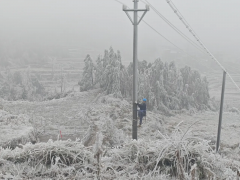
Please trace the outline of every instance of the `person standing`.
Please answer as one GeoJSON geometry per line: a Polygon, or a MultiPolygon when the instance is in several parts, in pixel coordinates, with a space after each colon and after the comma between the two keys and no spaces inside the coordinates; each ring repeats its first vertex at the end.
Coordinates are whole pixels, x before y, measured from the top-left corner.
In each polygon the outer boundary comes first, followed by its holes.
{"type": "Polygon", "coordinates": [[[140,104],[136,102],[135,102],[140,109],[139,111],[138,109],[138,117],[140,118],[139,127],[141,127],[142,123],[142,119],[145,115],[146,117],[146,102],[147,100],[148,99],[144,98],[142,103],[140,104]]]}

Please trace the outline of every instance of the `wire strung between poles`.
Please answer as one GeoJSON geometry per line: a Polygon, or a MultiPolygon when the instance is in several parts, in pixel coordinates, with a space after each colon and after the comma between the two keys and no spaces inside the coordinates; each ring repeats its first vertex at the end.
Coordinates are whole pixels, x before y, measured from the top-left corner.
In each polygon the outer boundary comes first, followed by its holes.
{"type": "Polygon", "coordinates": [[[180,12],[176,7],[171,0],[166,0],[166,1],[180,20],[185,26],[197,41],[203,48],[206,52],[214,61],[215,59],[215,61],[221,68],[230,78],[233,83],[237,88],[240,92],[240,88],[229,73],[223,66],[215,57],[208,49],[193,30],[191,27],[180,12]]]}
{"type": "Polygon", "coordinates": [[[188,37],[175,26],[165,17],[155,8],[154,7],[153,5],[146,0],[145,1],[147,2],[145,2],[142,0],[141,1],[147,5],[149,5],[161,19],[162,19],[174,30],[181,36],[186,40],[193,46],[198,50],[203,53],[205,53],[205,51],[201,48],[203,47],[201,47],[188,37]]]}
{"type": "MultiPolygon", "coordinates": [[[[142,21],[154,31],[163,38],[175,47],[190,57],[193,57],[191,58],[195,59],[197,58],[193,56],[188,53],[173,43],[163,35],[154,28],[149,24],[145,21],[143,19],[142,21]]],[[[121,4],[126,6],[127,8],[129,7],[125,5],[125,4],[118,0],[114,0],[117,2],[121,4]]]]}

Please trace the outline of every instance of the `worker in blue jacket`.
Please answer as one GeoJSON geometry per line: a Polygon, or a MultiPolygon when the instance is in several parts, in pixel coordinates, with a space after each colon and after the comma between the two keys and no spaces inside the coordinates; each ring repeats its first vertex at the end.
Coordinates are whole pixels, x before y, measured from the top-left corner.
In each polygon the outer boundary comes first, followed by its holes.
{"type": "Polygon", "coordinates": [[[145,115],[146,117],[146,103],[147,99],[145,98],[144,98],[142,103],[140,104],[136,102],[135,102],[140,109],[139,111],[138,109],[138,117],[140,118],[140,122],[139,127],[141,127],[142,123],[142,119],[145,115]]]}

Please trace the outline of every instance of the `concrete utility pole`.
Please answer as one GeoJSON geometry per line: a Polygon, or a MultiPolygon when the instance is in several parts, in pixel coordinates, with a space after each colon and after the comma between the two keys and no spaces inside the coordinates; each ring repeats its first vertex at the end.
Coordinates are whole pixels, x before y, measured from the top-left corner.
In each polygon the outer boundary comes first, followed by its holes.
{"type": "Polygon", "coordinates": [[[224,99],[225,87],[226,75],[226,71],[224,71],[223,74],[222,90],[221,95],[221,102],[220,106],[219,119],[218,130],[217,139],[216,148],[216,152],[218,152],[220,143],[220,139],[221,131],[222,121],[223,107],[224,99]]]}
{"type": "Polygon", "coordinates": [[[132,138],[137,140],[137,105],[134,103],[137,101],[138,83],[138,79],[137,75],[138,69],[138,64],[137,49],[138,31],[138,25],[145,15],[149,10],[149,6],[146,5],[146,9],[138,9],[138,1],[140,0],[133,0],[134,4],[134,9],[126,9],[128,8],[124,5],[123,4],[123,9],[132,23],[134,27],[134,31],[133,50],[133,99],[132,97],[133,103],[133,107],[132,111],[133,115],[132,130],[132,138]],[[130,11],[134,12],[133,21],[132,19],[128,13],[128,11],[130,11]],[[144,12],[139,20],[138,19],[138,11],[142,11],[144,12]]]}

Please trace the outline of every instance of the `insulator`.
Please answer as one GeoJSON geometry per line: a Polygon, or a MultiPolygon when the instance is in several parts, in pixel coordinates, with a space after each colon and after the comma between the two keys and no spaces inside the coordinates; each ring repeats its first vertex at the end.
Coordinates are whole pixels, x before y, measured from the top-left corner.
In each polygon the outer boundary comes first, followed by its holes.
{"type": "Polygon", "coordinates": [[[149,5],[146,5],[146,10],[149,11],[150,10],[149,5]]]}

